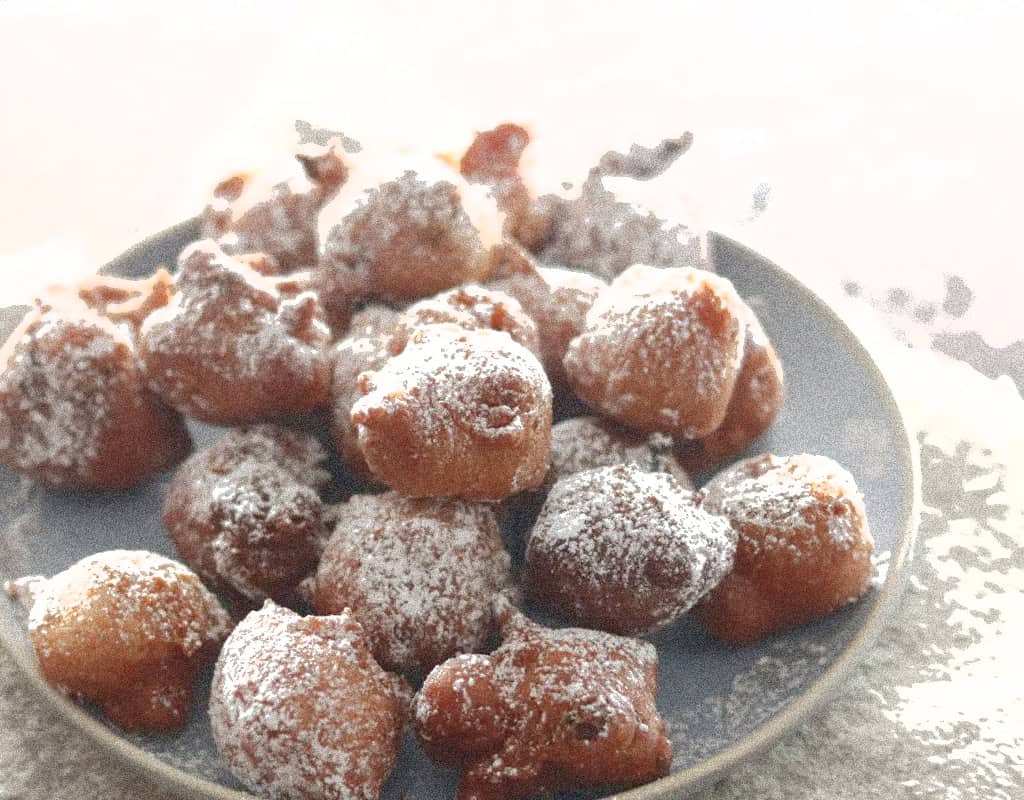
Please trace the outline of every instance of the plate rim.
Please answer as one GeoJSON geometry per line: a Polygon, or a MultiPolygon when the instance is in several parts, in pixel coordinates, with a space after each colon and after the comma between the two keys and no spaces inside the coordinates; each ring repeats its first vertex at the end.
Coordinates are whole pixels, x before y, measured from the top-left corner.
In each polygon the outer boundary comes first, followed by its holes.
{"type": "MultiPolygon", "coordinates": [[[[895,456],[911,479],[904,483],[900,498],[902,510],[896,547],[891,551],[886,578],[875,591],[875,602],[857,632],[821,674],[794,699],[750,733],[707,758],[656,781],[606,797],[606,800],[670,800],[705,787],[743,762],[759,755],[823,706],[873,646],[886,622],[894,613],[907,580],[908,567],[917,535],[921,509],[921,477],[919,456],[902,411],[882,370],[860,339],[829,304],[787,270],[755,250],[723,234],[712,231],[707,232],[712,259],[722,245],[738,251],[745,258],[763,262],[789,279],[803,302],[823,309],[826,323],[846,340],[854,357],[883,391],[881,401],[888,407],[900,437],[895,456]]],[[[169,764],[117,734],[44,680],[33,656],[9,639],[19,633],[0,621],[0,641],[37,695],[45,699],[50,707],[104,749],[112,757],[166,789],[182,796],[191,795],[212,800],[254,800],[257,796],[246,791],[229,788],[169,764]]],[[[166,228],[132,245],[99,270],[104,273],[115,271],[120,264],[134,262],[138,254],[167,239],[185,237],[198,231],[198,218],[191,218],[166,228]]]]}

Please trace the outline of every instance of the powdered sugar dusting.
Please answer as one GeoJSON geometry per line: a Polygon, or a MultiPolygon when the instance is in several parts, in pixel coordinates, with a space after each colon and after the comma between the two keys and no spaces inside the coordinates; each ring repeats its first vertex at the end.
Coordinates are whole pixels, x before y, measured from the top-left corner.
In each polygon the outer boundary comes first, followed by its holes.
{"type": "Polygon", "coordinates": [[[202,461],[205,467],[215,474],[223,475],[240,466],[247,464],[272,464],[292,476],[298,483],[318,489],[324,488],[329,479],[329,474],[322,466],[327,456],[322,446],[314,436],[303,432],[271,424],[262,424],[230,429],[210,448],[197,456],[197,462],[202,461]]]}
{"type": "Polygon", "coordinates": [[[579,394],[606,413],[628,423],[689,438],[708,434],[723,419],[742,357],[746,327],[738,322],[739,298],[729,281],[702,271],[687,269],[662,269],[640,264],[627,270],[598,295],[586,318],[584,333],[571,341],[564,363],[579,394]]]}
{"type": "Polygon", "coordinates": [[[550,403],[550,387],[536,358],[501,332],[478,331],[470,338],[455,334],[449,327],[438,325],[422,331],[413,338],[414,347],[389,360],[384,368],[371,374],[372,393],[358,402],[353,411],[365,409],[378,401],[385,406],[415,398],[417,403],[407,405],[417,416],[417,427],[429,446],[452,441],[457,427],[465,425],[477,436],[497,438],[522,431],[525,416],[537,413],[536,409],[518,407],[514,396],[495,400],[471,391],[474,384],[503,383],[507,375],[512,374],[529,384],[536,396],[550,403]]]}
{"type": "Polygon", "coordinates": [[[572,338],[582,332],[586,315],[600,290],[606,285],[603,280],[591,274],[567,269],[530,267],[527,271],[512,274],[492,283],[493,287],[513,296],[538,326],[542,360],[553,384],[565,383],[566,378],[562,360],[572,338]]]}
{"type": "Polygon", "coordinates": [[[221,182],[215,190],[214,196],[201,215],[202,236],[219,240],[225,251],[234,254],[260,252],[271,255],[284,271],[313,267],[318,257],[318,217],[321,208],[336,191],[339,183],[344,180],[346,170],[339,148],[332,148],[314,157],[301,158],[308,174],[279,180],[269,175],[239,173],[221,182]]]}
{"type": "Polygon", "coordinates": [[[360,442],[372,469],[379,473],[367,444],[372,433],[392,425],[402,425],[403,442],[415,442],[416,470],[442,477],[447,469],[473,456],[473,446],[507,444],[511,485],[502,496],[538,485],[546,469],[552,402],[551,386],[537,358],[503,332],[488,330],[466,332],[449,325],[432,325],[415,332],[403,353],[388,360],[379,371],[363,374],[359,380],[365,394],[352,408],[352,420],[359,425],[360,442]],[[521,461],[528,461],[531,469],[520,471],[521,461]]]}
{"type": "Polygon", "coordinates": [[[632,714],[634,694],[649,684],[648,671],[657,669],[658,657],[654,646],[641,640],[583,628],[552,629],[538,626],[521,616],[507,626],[502,645],[491,657],[495,664],[494,679],[507,705],[514,710],[523,703],[564,704],[578,708],[587,705],[601,706],[611,714],[632,714]],[[537,648],[570,653],[574,656],[568,669],[556,659],[535,669],[524,668],[523,653],[537,648]],[[525,683],[530,692],[524,697],[521,691],[525,683]],[[617,668],[609,669],[609,661],[617,668]]]}
{"type": "Polygon", "coordinates": [[[362,395],[358,382],[359,375],[366,371],[377,370],[384,366],[390,356],[388,349],[389,337],[387,333],[392,328],[398,314],[387,309],[385,313],[375,313],[373,320],[361,321],[359,312],[354,316],[349,334],[335,345],[331,352],[332,379],[331,384],[331,418],[333,439],[336,447],[347,463],[362,477],[369,477],[370,473],[358,442],[358,430],[351,417],[352,407],[362,395]]]}
{"type": "Polygon", "coordinates": [[[390,492],[380,495],[357,495],[337,509],[335,532],[324,553],[315,581],[314,604],[319,612],[332,612],[348,606],[363,625],[379,662],[391,668],[423,673],[449,656],[480,649],[493,629],[492,605],[496,594],[511,589],[510,558],[503,548],[496,518],[488,506],[463,501],[434,499],[412,500],[390,492]]]}
{"type": "Polygon", "coordinates": [[[490,246],[501,242],[502,217],[483,187],[469,186],[458,174],[436,159],[400,160],[373,158],[363,154],[353,161],[349,179],[337,198],[324,212],[324,218],[338,221],[327,236],[321,267],[321,279],[327,305],[343,302],[353,283],[358,284],[361,292],[396,300],[423,297],[467,281],[484,278],[489,268],[486,254],[490,246]]]}
{"type": "Polygon", "coordinates": [[[725,520],[701,510],[692,493],[683,490],[669,474],[644,472],[632,463],[584,471],[560,480],[551,491],[533,529],[527,549],[527,578],[531,591],[542,596],[549,605],[587,624],[614,625],[617,632],[637,632],[656,629],[673,622],[719,582],[732,567],[737,537],[725,520]]]}
{"type": "MultiPolygon", "coordinates": [[[[493,753],[478,756],[463,774],[462,791],[469,796],[478,787],[502,796],[531,796],[567,786],[582,787],[603,783],[601,775],[617,775],[634,782],[647,782],[667,772],[671,746],[664,735],[665,726],[654,704],[658,656],[653,646],[639,641],[579,628],[556,630],[544,629],[517,615],[506,621],[503,644],[478,671],[478,679],[492,682],[505,723],[504,739],[493,753]],[[612,756],[616,761],[608,770],[587,760],[612,756]],[[615,741],[611,750],[589,751],[615,741]]],[[[458,679],[464,680],[472,674],[472,664],[467,664],[458,679]]]]}
{"type": "Polygon", "coordinates": [[[489,290],[474,284],[467,284],[413,304],[398,319],[390,345],[393,353],[402,349],[412,331],[430,324],[452,324],[466,330],[488,329],[507,333],[515,341],[540,356],[540,340],[536,323],[529,317],[515,298],[500,291],[489,290]]]}
{"type": "MultiPolygon", "coordinates": [[[[351,158],[348,180],[323,214],[326,220],[343,220],[353,213],[377,203],[398,203],[393,207],[385,204],[388,217],[397,221],[406,213],[416,225],[428,225],[433,218],[448,216],[460,227],[468,224],[466,235],[476,239],[483,248],[500,243],[503,217],[485,187],[471,185],[439,158],[405,155],[398,157],[367,151],[351,158]],[[448,198],[455,199],[454,207],[448,198]]],[[[328,253],[343,245],[343,227],[331,231],[327,247],[328,253]]]]}
{"type": "Polygon", "coordinates": [[[127,331],[88,311],[75,320],[43,307],[29,313],[26,326],[13,333],[8,359],[0,374],[0,454],[13,468],[32,471],[53,483],[61,483],[69,473],[85,480],[101,456],[104,440],[115,421],[110,418],[115,398],[123,400],[139,395],[141,387],[136,378],[133,343],[127,331]]]}
{"type": "Polygon", "coordinates": [[[327,473],[319,466],[326,456],[315,438],[295,431],[267,425],[229,432],[210,448],[193,456],[179,471],[169,488],[162,517],[180,554],[214,587],[231,591],[254,603],[269,596],[280,602],[292,602],[295,587],[313,568],[325,537],[318,488],[326,482],[327,473]]]}
{"type": "Polygon", "coordinates": [[[186,657],[191,657],[205,645],[222,639],[230,628],[230,620],[215,598],[202,585],[194,573],[181,564],[149,552],[120,550],[103,552],[88,557],[42,583],[32,581],[33,598],[28,621],[30,632],[43,630],[52,625],[59,625],[62,631],[71,632],[69,636],[45,636],[33,640],[73,652],[76,648],[75,625],[93,625],[98,608],[118,629],[128,651],[137,643],[159,643],[179,647],[186,657]]]}
{"type": "MultiPolygon", "coordinates": [[[[747,537],[751,546],[768,548],[785,547],[795,559],[805,555],[796,545],[795,531],[814,531],[821,514],[826,515],[826,528],[829,539],[837,550],[849,550],[865,540],[871,540],[862,496],[849,472],[831,459],[824,456],[803,454],[789,457],[780,457],[769,454],[741,462],[717,475],[705,488],[705,507],[711,512],[726,515],[740,531],[747,525],[775,532],[757,540],[747,537]]],[[[809,545],[817,540],[813,536],[798,537],[809,545]]]]}
{"type": "Polygon", "coordinates": [[[217,747],[236,776],[249,788],[276,799],[299,800],[314,797],[326,800],[375,800],[396,756],[401,717],[394,684],[368,654],[360,626],[348,615],[302,618],[269,602],[262,610],[249,614],[226,642],[217,663],[211,696],[210,720],[217,747]]]}
{"type": "Polygon", "coordinates": [[[547,480],[552,484],[560,478],[593,468],[630,463],[647,472],[670,471],[685,488],[691,488],[687,477],[675,462],[672,453],[673,443],[670,437],[663,434],[648,435],[629,430],[601,418],[590,416],[564,420],[552,426],[551,462],[547,480]]]}
{"type": "Polygon", "coordinates": [[[151,387],[174,405],[201,417],[228,417],[232,399],[218,396],[213,387],[240,384],[256,397],[247,399],[243,405],[266,404],[274,411],[281,401],[272,390],[275,382],[287,384],[297,396],[295,411],[317,403],[317,393],[326,391],[327,368],[323,349],[331,338],[314,293],[301,291],[301,283],[264,277],[244,264],[225,255],[217,245],[207,240],[194,244],[181,253],[176,293],[170,304],[147,317],[140,335],[144,365],[151,387]]]}

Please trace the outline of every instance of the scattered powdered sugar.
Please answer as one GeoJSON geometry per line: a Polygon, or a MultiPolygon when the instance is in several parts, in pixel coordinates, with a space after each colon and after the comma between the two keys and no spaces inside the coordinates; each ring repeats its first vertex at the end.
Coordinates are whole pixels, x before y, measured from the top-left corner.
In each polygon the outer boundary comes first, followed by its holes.
{"type": "Polygon", "coordinates": [[[504,549],[494,511],[482,504],[446,499],[409,499],[390,491],[381,495],[357,495],[337,509],[335,531],[324,553],[314,582],[313,599],[318,612],[334,612],[348,607],[364,627],[376,658],[388,668],[424,673],[451,655],[480,649],[494,628],[493,605],[496,594],[512,589],[510,558],[504,549]]]}
{"type": "Polygon", "coordinates": [[[277,596],[297,584],[313,565],[323,537],[320,499],[313,488],[288,479],[284,471],[263,465],[242,466],[229,475],[215,480],[206,497],[197,496],[193,506],[198,525],[217,532],[208,544],[213,576],[252,601],[263,600],[269,593],[277,596]]]}
{"type": "MultiPolygon", "coordinates": [[[[891,551],[887,549],[885,550],[873,550],[871,557],[871,575],[869,581],[870,588],[876,590],[881,588],[884,584],[887,578],[891,560],[891,551]]],[[[851,598],[852,603],[856,598],[851,598]]]]}
{"type": "Polygon", "coordinates": [[[361,627],[347,614],[323,617],[301,617],[268,601],[262,610],[247,615],[223,646],[214,675],[209,712],[215,742],[230,769],[248,788],[281,800],[301,800],[312,796],[326,800],[375,800],[396,756],[402,717],[393,680],[375,663],[367,650],[361,627]]]}
{"type": "Polygon", "coordinates": [[[825,668],[834,661],[842,647],[842,639],[834,633],[818,641],[802,638],[768,643],[759,657],[732,678],[720,691],[707,693],[693,705],[679,705],[668,718],[674,749],[673,766],[675,770],[686,768],[733,744],[744,735],[759,728],[799,696],[825,668]]]}
{"type": "Polygon", "coordinates": [[[586,623],[600,621],[621,631],[633,633],[653,630],[671,623],[720,582],[732,567],[737,537],[725,519],[708,514],[669,474],[645,472],[632,463],[583,471],[560,480],[552,489],[532,531],[527,549],[527,578],[531,591],[544,598],[551,606],[586,623]]]}
{"type": "Polygon", "coordinates": [[[430,724],[439,718],[448,721],[449,716],[458,715],[461,730],[470,730],[482,728],[486,725],[493,725],[494,709],[477,707],[472,689],[489,681],[492,674],[492,656],[476,653],[463,653],[444,662],[443,671],[434,672],[428,679],[436,681],[438,675],[455,673],[456,677],[451,682],[451,691],[458,696],[459,704],[456,709],[440,708],[423,692],[416,694],[412,711],[418,734],[429,742],[433,740],[430,724]]]}
{"type": "MultiPolygon", "coordinates": [[[[744,526],[753,526],[768,533],[761,538],[743,537],[751,547],[768,549],[785,548],[797,559],[805,555],[796,544],[793,534],[800,531],[814,531],[821,515],[825,515],[828,538],[837,550],[849,550],[871,540],[862,496],[849,472],[828,457],[804,454],[786,457],[768,454],[743,461],[718,474],[705,488],[705,507],[713,513],[725,515],[742,533],[744,526]]],[[[799,538],[810,546],[818,540],[811,535],[799,538]]]]}
{"type": "Polygon", "coordinates": [[[93,313],[85,312],[74,320],[40,306],[29,313],[25,325],[13,334],[6,364],[0,365],[0,454],[13,468],[31,471],[57,484],[71,474],[86,479],[102,454],[105,438],[117,421],[110,416],[116,404],[125,406],[142,391],[135,369],[133,343],[127,331],[93,313]]]}

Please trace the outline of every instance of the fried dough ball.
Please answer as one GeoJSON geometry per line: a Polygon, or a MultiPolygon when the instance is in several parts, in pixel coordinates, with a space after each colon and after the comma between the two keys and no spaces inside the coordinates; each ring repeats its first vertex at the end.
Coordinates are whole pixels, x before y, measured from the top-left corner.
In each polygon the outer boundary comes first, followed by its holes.
{"type": "Polygon", "coordinates": [[[750,642],[777,630],[801,624],[853,602],[868,591],[873,543],[860,494],[850,473],[828,457],[809,455],[780,457],[769,454],[741,461],[719,474],[705,488],[705,508],[728,519],[739,536],[734,568],[700,605],[700,615],[711,634],[727,642],[750,642]]]}
{"type": "Polygon", "coordinates": [[[779,414],[784,396],[784,379],[781,363],[763,328],[752,311],[743,303],[746,314],[746,333],[743,360],[724,420],[715,431],[703,438],[683,445],[680,449],[680,460],[693,472],[711,467],[744,450],[769,429],[779,414]]]}
{"type": "Polygon", "coordinates": [[[668,473],[647,473],[631,463],[584,471],[560,480],[552,489],[533,528],[527,546],[524,579],[528,594],[546,607],[579,624],[625,635],[647,633],[670,625],[722,580],[732,567],[737,537],[725,520],[700,508],[700,496],[686,490],[668,473]]]}
{"type": "Polygon", "coordinates": [[[214,675],[209,708],[211,727],[217,748],[234,775],[249,789],[273,800],[375,800],[396,759],[404,714],[397,682],[372,659],[362,628],[349,614],[301,617],[268,601],[261,610],[250,613],[235,629],[222,648],[214,675]]]}
{"type": "Polygon", "coordinates": [[[500,210],[506,214],[504,230],[507,235],[531,249],[540,247],[550,236],[551,219],[543,213],[534,200],[533,193],[520,171],[520,159],[531,138],[529,132],[522,126],[511,123],[504,123],[491,130],[478,133],[460,160],[459,167],[461,173],[470,183],[481,183],[489,186],[500,210]]]}
{"type": "Polygon", "coordinates": [[[381,337],[387,337],[392,335],[396,325],[402,313],[388,306],[376,303],[371,303],[356,311],[352,316],[349,327],[346,332],[346,336],[381,337]]]}
{"type": "Polygon", "coordinates": [[[570,343],[564,364],[575,391],[588,405],[629,427],[686,438],[701,438],[715,431],[724,420],[739,370],[745,338],[740,299],[729,281],[705,271],[685,268],[673,269],[634,265],[601,292],[587,315],[585,330],[570,343]]]}
{"type": "Polygon", "coordinates": [[[301,277],[275,278],[263,276],[241,261],[225,254],[217,244],[207,239],[187,247],[180,256],[175,295],[170,304],[147,316],[140,333],[140,355],[150,387],[175,408],[197,419],[218,424],[238,424],[312,410],[327,404],[330,378],[326,347],[331,338],[315,294],[304,290],[301,277]]]}
{"type": "Polygon", "coordinates": [[[346,157],[338,144],[315,148],[296,155],[304,173],[276,183],[266,177],[251,173],[237,173],[220,182],[214,189],[213,198],[201,214],[201,231],[204,238],[216,239],[226,252],[234,254],[258,252],[268,255],[265,274],[284,273],[313,267],[319,258],[318,219],[320,210],[336,193],[347,177],[346,157]]]}
{"type": "Polygon", "coordinates": [[[471,145],[461,157],[459,167],[460,173],[469,180],[488,183],[515,180],[518,176],[520,159],[523,151],[530,142],[529,132],[522,126],[512,123],[504,123],[491,130],[477,133],[471,145]]]}
{"type": "Polygon", "coordinates": [[[370,305],[354,315],[347,335],[332,348],[330,357],[332,370],[330,413],[331,434],[335,447],[354,474],[365,481],[375,481],[359,445],[357,425],[351,419],[352,407],[362,395],[357,381],[363,372],[381,369],[390,356],[389,345],[391,334],[401,314],[385,306],[370,305]]]}
{"type": "Polygon", "coordinates": [[[485,505],[447,499],[411,499],[389,492],[379,495],[357,495],[337,508],[334,531],[309,588],[313,608],[320,614],[338,613],[346,608],[361,622],[375,658],[385,669],[423,676],[435,665],[456,654],[480,650],[495,630],[493,607],[495,596],[510,589],[512,580],[510,564],[493,511],[485,505]]]}
{"type": "Polygon", "coordinates": [[[91,555],[50,578],[31,577],[4,586],[9,593],[24,601],[29,610],[29,635],[45,680],[77,698],[95,701],[113,723],[129,730],[166,730],[183,728],[190,709],[194,674],[229,632],[230,617],[194,573],[182,565],[150,552],[115,550],[91,555]]]}
{"type": "Polygon", "coordinates": [[[132,486],[180,462],[191,451],[191,439],[181,417],[147,389],[137,356],[136,345],[129,328],[115,323],[85,307],[57,309],[38,301],[0,350],[0,461],[34,480],[54,487],[115,489],[132,486]]]}
{"type": "Polygon", "coordinates": [[[433,669],[414,701],[414,726],[420,742],[436,760],[463,768],[458,800],[516,800],[568,789],[636,786],[667,775],[671,765],[671,748],[666,725],[655,707],[658,662],[655,648],[646,642],[578,628],[551,630],[534,624],[516,612],[506,612],[503,622],[503,644],[489,656],[461,655],[433,669]]]}
{"type": "Polygon", "coordinates": [[[491,266],[490,249],[501,242],[502,216],[484,188],[469,186],[460,175],[436,158],[394,164],[379,162],[367,157],[354,162],[350,178],[340,196],[325,214],[340,221],[329,232],[317,276],[320,294],[332,320],[344,318],[354,296],[363,295],[398,302],[415,300],[467,282],[486,280],[491,266]]]}
{"type": "Polygon", "coordinates": [[[542,483],[547,467],[552,417],[551,387],[536,357],[504,333],[490,330],[465,331],[449,325],[432,325],[413,333],[404,351],[388,360],[381,369],[360,376],[360,388],[364,395],[352,408],[351,420],[358,425],[359,443],[371,471],[387,485],[405,495],[415,497],[446,496],[482,500],[499,500],[520,491],[534,489],[542,483]]]}
{"type": "Polygon", "coordinates": [[[390,351],[394,354],[401,353],[413,331],[429,325],[440,324],[451,324],[468,331],[486,329],[508,332],[512,339],[540,357],[540,343],[537,324],[527,314],[516,299],[502,292],[472,284],[468,284],[441,293],[431,298],[419,301],[408,308],[397,321],[390,344],[390,351]]]}
{"type": "Polygon", "coordinates": [[[646,434],[628,429],[608,420],[593,416],[566,419],[553,425],[549,471],[546,482],[550,486],[562,478],[587,470],[620,464],[633,464],[645,472],[666,472],[672,475],[683,489],[692,490],[691,480],[675,458],[672,440],[663,434],[646,434]]]}
{"type": "Polygon", "coordinates": [[[584,272],[555,268],[529,266],[525,269],[493,282],[491,287],[514,297],[537,325],[540,339],[540,357],[555,390],[568,391],[569,383],[563,364],[563,360],[571,340],[583,332],[586,315],[601,289],[606,286],[605,282],[596,276],[584,272]]]}
{"type": "Polygon", "coordinates": [[[209,448],[194,455],[182,465],[169,487],[163,508],[163,521],[180,556],[214,589],[229,594],[236,608],[253,607],[269,597],[280,604],[296,604],[295,586],[314,570],[326,533],[319,491],[329,476],[320,466],[327,456],[313,436],[266,424],[248,429],[231,430],[209,448]]]}
{"type": "Polygon", "coordinates": [[[663,434],[647,434],[633,431],[606,419],[591,416],[566,419],[553,425],[549,467],[542,490],[532,493],[525,493],[509,499],[503,505],[503,524],[511,534],[507,542],[517,564],[523,561],[529,530],[533,527],[547,493],[558,480],[573,474],[598,467],[631,463],[648,472],[666,472],[672,475],[683,489],[692,489],[690,478],[680,464],[674,452],[671,438],[663,434]]]}

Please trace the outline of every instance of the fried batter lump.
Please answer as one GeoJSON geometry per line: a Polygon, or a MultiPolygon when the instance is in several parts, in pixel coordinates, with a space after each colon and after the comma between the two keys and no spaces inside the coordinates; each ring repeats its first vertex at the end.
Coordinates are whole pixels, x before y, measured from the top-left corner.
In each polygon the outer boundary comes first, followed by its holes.
{"type": "Polygon", "coordinates": [[[54,306],[39,300],[0,350],[0,461],[40,483],[63,488],[115,489],[132,486],[180,462],[191,451],[191,439],[181,417],[147,389],[130,326],[116,323],[81,304],[54,306]]]}
{"type": "Polygon", "coordinates": [[[508,237],[531,249],[541,246],[550,236],[551,221],[537,202],[520,169],[521,156],[532,138],[525,127],[513,123],[503,123],[491,130],[477,133],[472,143],[462,156],[459,165],[460,172],[468,182],[488,185],[499,206],[506,216],[504,230],[508,237]]]}
{"type": "Polygon", "coordinates": [[[756,316],[743,304],[746,320],[746,333],[743,359],[724,420],[713,433],[692,442],[682,442],[678,453],[681,463],[694,472],[709,468],[744,450],[768,430],[780,413],[784,396],[784,377],[780,360],[756,316]]]}
{"type": "Polygon", "coordinates": [[[301,617],[268,601],[262,609],[250,613],[236,628],[222,649],[214,675],[209,708],[211,727],[217,748],[234,775],[249,789],[273,800],[375,800],[396,759],[403,718],[402,693],[397,680],[383,671],[371,656],[363,630],[350,614],[301,617]]]}
{"type": "Polygon", "coordinates": [[[552,487],[559,479],[590,469],[621,464],[633,464],[645,472],[666,472],[672,475],[683,489],[692,489],[691,481],[673,454],[673,440],[663,434],[647,434],[628,429],[609,420],[594,416],[587,416],[567,419],[553,425],[550,462],[546,483],[552,487]]]}
{"type": "Polygon", "coordinates": [[[264,420],[326,406],[329,392],[330,368],[326,348],[331,336],[315,294],[305,290],[301,277],[277,278],[261,275],[241,260],[228,256],[213,242],[205,239],[186,248],[180,257],[175,293],[170,304],[147,316],[139,336],[141,358],[150,387],[176,409],[194,418],[217,424],[235,424],[264,420]]]}
{"type": "Polygon", "coordinates": [[[415,497],[445,496],[496,501],[523,490],[535,489],[543,483],[549,453],[552,417],[551,387],[537,358],[504,333],[491,330],[464,331],[454,326],[438,324],[415,331],[404,351],[388,360],[381,369],[360,375],[360,388],[364,395],[352,408],[351,420],[358,425],[359,443],[371,471],[387,485],[405,495],[415,497]]]}
{"type": "Polygon", "coordinates": [[[391,338],[390,351],[394,354],[401,353],[413,332],[428,325],[451,324],[468,331],[486,329],[505,332],[516,342],[540,357],[540,344],[538,327],[515,298],[502,292],[472,284],[468,284],[441,293],[413,304],[399,317],[391,338]]]}
{"type": "Polygon", "coordinates": [[[251,608],[270,598],[281,604],[294,605],[297,601],[296,586],[314,570],[326,535],[323,507],[318,491],[327,483],[328,473],[320,467],[327,456],[315,438],[301,432],[270,425],[230,430],[209,448],[194,455],[182,465],[169,487],[163,507],[163,522],[180,556],[213,588],[230,596],[236,609],[251,608]]]}
{"type": "Polygon", "coordinates": [[[183,727],[190,710],[194,673],[212,655],[231,627],[227,613],[194,573],[180,564],[150,552],[118,550],[93,554],[48,579],[37,576],[10,583],[5,588],[29,606],[29,635],[45,680],[79,699],[96,702],[112,722],[127,730],[169,730],[183,727]]]}
{"type": "Polygon", "coordinates": [[[484,187],[469,185],[458,173],[436,158],[404,160],[394,163],[367,156],[354,161],[349,181],[324,217],[339,221],[329,232],[318,272],[318,288],[332,321],[345,318],[352,300],[360,295],[392,302],[406,302],[429,296],[464,283],[485,280],[492,266],[491,248],[501,243],[502,216],[484,187]]]}
{"type": "Polygon", "coordinates": [[[873,546],[862,498],[851,475],[831,458],[813,455],[775,456],[769,454],[741,461],[719,474],[705,488],[705,508],[728,519],[739,536],[734,568],[700,605],[699,614],[713,636],[728,642],[748,642],[826,614],[857,600],[869,587],[873,546]]]}
{"type": "Polygon", "coordinates": [[[315,266],[319,257],[318,222],[320,210],[336,193],[347,177],[348,167],[340,144],[333,143],[325,147],[310,146],[296,156],[302,168],[302,173],[279,182],[257,173],[235,173],[215,186],[212,199],[200,215],[202,237],[217,240],[226,252],[233,254],[259,252],[271,257],[266,263],[267,272],[286,273],[315,266]]]}
{"type": "Polygon", "coordinates": [[[491,283],[491,288],[513,296],[537,325],[540,341],[540,357],[551,382],[556,392],[569,392],[569,383],[563,363],[570,341],[583,332],[586,316],[598,294],[606,285],[603,280],[586,272],[549,267],[538,267],[529,262],[516,272],[491,283]]]}
{"type": "Polygon", "coordinates": [[[373,655],[384,668],[421,677],[437,664],[454,655],[481,650],[496,629],[493,610],[495,598],[512,587],[510,559],[504,549],[494,511],[482,504],[450,499],[410,499],[389,491],[379,495],[356,495],[336,510],[334,531],[308,589],[314,608],[320,614],[338,613],[347,608],[362,625],[373,655]]]}
{"type": "Polygon", "coordinates": [[[368,305],[353,315],[347,335],[330,350],[331,370],[330,422],[332,438],[337,451],[355,475],[366,481],[374,481],[359,444],[357,427],[351,418],[352,407],[362,395],[357,381],[361,373],[380,369],[390,356],[389,347],[392,332],[400,314],[384,305],[368,305]]]}
{"type": "Polygon", "coordinates": [[[581,628],[554,630],[535,625],[517,612],[504,612],[502,645],[490,655],[461,655],[433,669],[413,702],[415,733],[429,754],[440,762],[463,768],[458,800],[516,800],[563,790],[638,786],[669,774],[672,746],[666,735],[667,727],[654,705],[657,682],[657,654],[652,644],[581,628]]]}
{"type": "Polygon", "coordinates": [[[742,302],[729,281],[706,271],[687,268],[658,268],[635,264],[600,293],[587,315],[585,331],[571,341],[564,363],[575,392],[592,408],[632,428],[690,439],[709,435],[724,421],[739,370],[745,342],[742,302]]]}
{"type": "Polygon", "coordinates": [[[627,636],[658,630],[674,622],[723,579],[732,566],[737,537],[725,520],[700,508],[700,496],[684,489],[670,474],[644,472],[632,463],[583,471],[560,480],[552,489],[533,528],[527,546],[524,581],[529,595],[547,608],[579,624],[627,636]]]}

